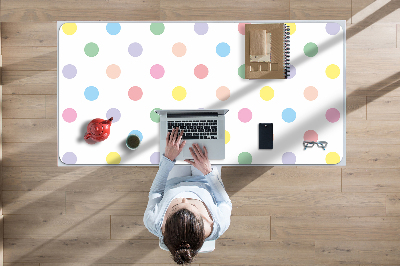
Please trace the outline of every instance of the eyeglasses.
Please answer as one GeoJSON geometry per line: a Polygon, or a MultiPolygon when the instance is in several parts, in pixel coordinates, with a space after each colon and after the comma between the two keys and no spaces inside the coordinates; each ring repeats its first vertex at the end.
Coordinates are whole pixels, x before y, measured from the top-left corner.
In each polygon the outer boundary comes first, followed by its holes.
{"type": "Polygon", "coordinates": [[[320,141],[316,142],[312,141],[303,141],[304,150],[306,150],[306,148],[309,148],[314,146],[314,144],[317,144],[317,146],[323,148],[325,150],[326,147],[328,143],[325,141],[320,141]]]}

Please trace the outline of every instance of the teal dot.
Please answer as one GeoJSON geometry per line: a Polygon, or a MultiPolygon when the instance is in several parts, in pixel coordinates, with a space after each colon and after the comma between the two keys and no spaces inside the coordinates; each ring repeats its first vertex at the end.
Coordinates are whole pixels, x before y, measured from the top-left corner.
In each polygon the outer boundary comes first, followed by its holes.
{"type": "Polygon", "coordinates": [[[90,101],[93,101],[97,99],[99,95],[99,92],[97,88],[93,86],[90,86],[86,88],[84,94],[86,99],[90,101]]]}
{"type": "Polygon", "coordinates": [[[121,28],[121,25],[118,23],[108,23],[106,27],[107,32],[111,35],[116,35],[120,32],[121,28]]]}
{"type": "Polygon", "coordinates": [[[304,52],[306,56],[311,57],[315,56],[318,52],[318,47],[315,43],[311,42],[307,43],[304,47],[304,52]]]}
{"type": "Polygon", "coordinates": [[[98,45],[92,42],[91,42],[87,44],[86,45],[84,49],[85,54],[90,57],[93,57],[97,55],[99,51],[99,49],[98,45]]]}
{"type": "Polygon", "coordinates": [[[160,121],[160,116],[154,111],[157,110],[163,110],[159,108],[155,108],[151,111],[150,116],[151,120],[154,122],[159,123],[160,121]]]}
{"type": "Polygon", "coordinates": [[[164,24],[162,23],[151,23],[150,28],[151,32],[155,35],[160,35],[164,32],[165,28],[164,24]]]}
{"type": "Polygon", "coordinates": [[[143,138],[143,137],[142,133],[138,130],[132,130],[128,135],[134,134],[138,136],[140,140],[141,142],[143,138]]]}
{"type": "Polygon", "coordinates": [[[251,164],[252,160],[252,157],[250,153],[246,152],[243,152],[239,154],[238,159],[239,164],[251,164]]]}
{"type": "Polygon", "coordinates": [[[293,122],[296,118],[296,112],[291,108],[285,108],[287,109],[283,110],[282,114],[282,118],[285,122],[289,123],[293,122]]]}
{"type": "Polygon", "coordinates": [[[222,42],[218,44],[216,48],[216,53],[221,57],[225,57],[229,55],[230,51],[230,47],[227,43],[223,42],[222,42]]]}
{"type": "Polygon", "coordinates": [[[241,65],[238,69],[238,75],[243,79],[245,79],[245,64],[241,65]]]}

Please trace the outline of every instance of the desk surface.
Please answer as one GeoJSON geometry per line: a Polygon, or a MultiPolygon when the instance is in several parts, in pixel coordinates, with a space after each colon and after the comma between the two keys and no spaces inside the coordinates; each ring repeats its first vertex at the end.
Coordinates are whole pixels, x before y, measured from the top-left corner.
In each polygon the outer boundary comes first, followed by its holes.
{"type": "MultiPolygon", "coordinates": [[[[291,77],[286,80],[244,80],[244,23],[232,22],[169,22],[159,23],[125,22],[121,23],[89,22],[66,23],[58,30],[58,153],[61,164],[98,165],[116,164],[129,165],[159,165],[160,156],[159,125],[159,116],[153,111],[159,109],[211,109],[227,108],[226,123],[226,158],[222,160],[212,160],[211,163],[225,165],[338,164],[345,154],[344,136],[345,124],[345,34],[342,21],[328,22],[291,22],[291,77]],[[114,118],[109,139],[99,143],[87,143],[83,138],[88,124],[93,118],[114,118]],[[258,150],[258,123],[274,123],[274,150],[258,150]],[[142,142],[138,150],[132,151],[125,146],[126,138],[132,132],[140,136],[142,142]],[[303,149],[303,140],[328,141],[326,150],[316,147],[303,149]]],[[[183,160],[176,164],[186,164],[183,160]]]]}

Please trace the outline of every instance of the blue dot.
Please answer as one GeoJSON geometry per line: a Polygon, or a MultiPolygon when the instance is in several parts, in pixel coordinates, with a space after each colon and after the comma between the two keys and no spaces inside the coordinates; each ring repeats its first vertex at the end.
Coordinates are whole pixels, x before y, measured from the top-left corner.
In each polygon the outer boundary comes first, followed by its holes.
{"type": "Polygon", "coordinates": [[[111,35],[116,35],[120,32],[121,28],[120,24],[118,23],[108,23],[106,27],[107,32],[111,35]]]}
{"type": "Polygon", "coordinates": [[[229,55],[230,51],[230,47],[227,43],[223,42],[222,42],[217,45],[216,50],[217,54],[221,57],[227,57],[225,56],[229,55]]]}
{"type": "Polygon", "coordinates": [[[84,94],[86,99],[90,101],[93,101],[97,99],[99,95],[99,92],[97,88],[93,86],[90,86],[86,88],[84,94]]]}
{"type": "Polygon", "coordinates": [[[134,134],[138,136],[139,136],[141,142],[143,138],[143,137],[142,133],[138,130],[132,130],[128,135],[134,134]]]}
{"type": "Polygon", "coordinates": [[[283,110],[282,114],[282,118],[285,122],[289,123],[293,122],[296,118],[296,112],[291,108],[285,108],[287,109],[283,110]]]}

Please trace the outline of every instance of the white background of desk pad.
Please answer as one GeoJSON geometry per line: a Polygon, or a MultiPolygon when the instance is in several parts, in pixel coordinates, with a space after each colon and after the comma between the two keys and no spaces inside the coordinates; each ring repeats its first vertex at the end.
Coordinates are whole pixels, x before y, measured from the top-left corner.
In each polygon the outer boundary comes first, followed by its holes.
{"type": "MultiPolygon", "coordinates": [[[[343,28],[334,36],[328,34],[325,29],[326,23],[296,23],[296,31],[291,36],[291,63],[296,69],[296,74],[292,79],[282,80],[250,80],[239,78],[238,69],[244,62],[244,46],[245,36],[238,32],[238,23],[208,23],[208,33],[199,36],[194,30],[194,23],[164,23],[165,29],[161,35],[154,35],[150,30],[150,23],[121,23],[121,31],[116,35],[110,35],[106,29],[107,23],[77,23],[77,31],[72,35],[66,35],[60,27],[58,72],[59,78],[58,102],[59,136],[59,156],[61,160],[66,153],[72,153],[77,157],[76,164],[107,164],[106,157],[111,152],[117,152],[121,157],[121,164],[158,164],[160,155],[159,132],[159,124],[150,120],[150,114],[154,108],[169,109],[229,108],[226,118],[226,130],[230,135],[230,140],[226,145],[226,158],[222,160],[212,160],[211,164],[239,164],[238,157],[241,152],[249,152],[253,158],[251,164],[283,164],[282,155],[288,152],[294,153],[296,159],[295,164],[326,164],[326,155],[330,152],[335,152],[343,159],[343,95],[344,91],[343,84],[343,28]],[[117,108],[121,114],[120,120],[112,124],[109,139],[91,146],[82,139],[88,122],[97,117],[106,119],[106,112],[112,108],[117,108]],[[258,123],[274,123],[274,150],[258,150],[258,123]],[[306,130],[315,130],[318,134],[318,140],[329,142],[326,151],[316,146],[305,151],[302,144],[306,130]],[[139,130],[143,136],[141,145],[136,151],[131,151],[124,146],[127,135],[133,130],[139,130]],[[303,48],[309,41],[318,45],[329,43],[323,51],[320,47],[316,57],[307,57],[304,53],[303,48]],[[106,68],[111,64],[117,64],[121,69],[121,75],[116,79],[110,79],[106,74],[106,68]],[[340,76],[335,79],[328,78],[324,72],[329,64],[334,64],[340,67],[340,76]],[[84,52],[84,46],[90,42],[95,42],[99,47],[99,53],[94,57],[88,57],[84,52]],[[150,68],[155,64],[161,64],[165,70],[164,77],[155,80],[150,74],[150,68]],[[128,98],[128,90],[133,86],[139,86],[143,92],[142,98],[136,102],[128,98]],[[194,74],[194,69],[199,63],[208,66],[208,77],[199,80],[194,74]],[[135,41],[142,45],[143,51],[139,57],[132,57],[128,52],[128,46],[135,41]],[[318,98],[313,101],[306,100],[303,94],[307,86],[313,86],[318,89],[318,98]],[[95,86],[99,91],[99,97],[93,101],[86,100],[84,92],[88,86],[95,86]],[[331,108],[336,108],[340,113],[340,120],[332,124],[325,117],[325,112],[331,108]],[[177,86],[183,86],[187,93],[185,100],[177,101],[172,96],[172,90],[177,86]],[[260,96],[260,90],[265,86],[270,86],[274,91],[274,99],[265,102],[260,96]],[[252,119],[245,124],[238,119],[238,113],[243,107],[252,110],[252,119]],[[77,75],[71,79],[65,78],[62,73],[63,66],[73,64],[77,69],[77,75]],[[172,52],[172,46],[178,42],[185,44],[187,51],[183,57],[176,57],[172,52]],[[62,113],[67,108],[73,108],[77,114],[76,121],[69,123],[63,120],[62,113]],[[292,108],[296,113],[296,119],[289,124],[282,119],[282,111],[287,108],[292,108]],[[223,41],[230,46],[230,54],[221,58],[216,52],[216,46],[223,41]],[[223,102],[216,97],[216,91],[221,85],[230,89],[230,97],[223,102]]],[[[186,164],[183,160],[177,164],[186,164]]]]}

